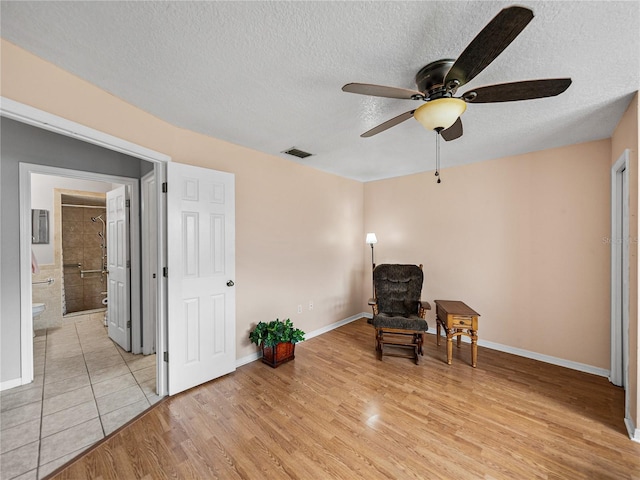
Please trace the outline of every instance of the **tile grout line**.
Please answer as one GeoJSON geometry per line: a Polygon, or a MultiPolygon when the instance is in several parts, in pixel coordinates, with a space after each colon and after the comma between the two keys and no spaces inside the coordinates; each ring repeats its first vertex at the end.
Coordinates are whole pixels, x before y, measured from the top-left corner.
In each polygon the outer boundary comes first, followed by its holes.
{"type": "MultiPolygon", "coordinates": [[[[39,453],[37,474],[39,479],[40,470],[43,465],[40,464],[41,458],[40,452],[43,438],[41,436],[39,446],[39,453]]],[[[82,351],[82,346],[78,332],[74,321],[73,328],[75,334],[82,351]]],[[[83,353],[83,362],[87,371],[87,376],[89,373],[86,364],[86,360],[84,356],[84,350],[83,353]]],[[[44,377],[43,380],[43,397],[42,414],[44,409],[44,377]]],[[[50,435],[53,435],[59,433],[73,427],[69,427],[61,430],[50,435]]],[[[42,433],[42,429],[43,419],[44,415],[41,415],[41,427],[40,436],[42,433]]],[[[59,457],[51,460],[48,463],[55,461],[63,457],[59,457]]],[[[47,363],[45,358],[45,372],[47,363]]],[[[75,390],[71,390],[65,393],[71,392],[75,390]]],[[[95,401],[95,395],[94,397],[94,403],[95,401]]],[[[88,376],[88,377],[90,381],[90,377],[88,376]]],[[[55,411],[52,415],[56,413],[55,411]]]]}
{"type": "Polygon", "coordinates": [[[44,359],[43,357],[44,365],[42,383],[41,401],[40,416],[40,422],[38,436],[38,452],[36,466],[36,479],[39,479],[40,467],[41,452],[42,446],[42,437],[44,405],[44,393],[47,369],[47,351],[48,343],[49,331],[48,327],[45,331],[44,359]]]}
{"type": "MultiPolygon", "coordinates": [[[[148,404],[147,406],[150,408],[151,404],[146,396],[133,372],[130,367],[129,363],[123,354],[123,350],[108,336],[108,333],[105,333],[106,338],[108,338],[113,346],[116,350],[127,368],[128,372],[133,378],[148,404]]],[[[106,432],[103,421],[103,417],[98,408],[98,416],[100,420],[104,435],[106,437],[106,432]]],[[[105,413],[104,415],[111,414],[118,409],[110,412],[105,413]]],[[[92,392],[93,390],[93,383],[91,382],[92,392]]],[[[81,346],[82,347],[82,340],[80,340],[81,346]]],[[[84,348],[82,348],[83,352],[84,356],[84,348]]],[[[94,391],[94,399],[96,399],[94,391]]],[[[96,400],[96,408],[97,406],[97,398],[96,400]]],[[[107,325],[102,327],[107,328],[107,325]]]]}
{"type": "Polygon", "coordinates": [[[129,372],[135,380],[136,384],[141,391],[144,397],[147,401],[148,407],[152,406],[151,405],[151,404],[135,374],[134,373],[131,369],[130,365],[126,358],[123,355],[119,348],[116,345],[116,348],[121,357],[125,363],[129,372]]]}
{"type": "MultiPolygon", "coordinates": [[[[89,381],[89,385],[91,389],[93,401],[96,407],[96,410],[98,414],[97,417],[101,424],[102,434],[102,438],[106,438],[105,430],[100,413],[97,406],[97,400],[91,379],[91,375],[88,366],[85,354],[85,345],[83,345],[82,336],[80,333],[77,319],[73,321],[73,329],[81,349],[83,361],[85,368],[89,381]]],[[[58,459],[51,460],[51,462],[55,461],[63,457],[58,457],[58,459]]],[[[81,450],[85,450],[89,445],[82,448],[81,450]]],[[[85,318],[79,321],[82,322],[87,320],[85,318]]],[[[38,475],[39,473],[40,464],[38,467],[38,475]]],[[[63,429],[62,431],[67,429],[63,429]]]]}
{"type": "MultiPolygon", "coordinates": [[[[38,460],[36,476],[37,479],[40,479],[40,470],[43,465],[41,465],[41,456],[42,442],[43,438],[42,435],[42,431],[44,407],[44,393],[45,377],[47,369],[47,358],[46,354],[48,342],[49,329],[46,329],[47,344],[45,346],[45,373],[43,376],[43,384],[42,405],[40,423],[40,430],[39,445],[38,460]]],[[[79,336],[74,321],[74,331],[82,350],[79,336]]],[[[84,351],[83,353],[83,361],[85,364],[85,370],[86,368],[86,361],[84,358],[84,351]]],[[[52,462],[58,459],[54,459],[49,461],[52,462]]]]}
{"type": "Polygon", "coordinates": [[[74,328],[78,336],[78,340],[82,351],[83,359],[89,380],[89,385],[91,389],[92,395],[102,430],[103,438],[106,437],[106,433],[100,412],[97,403],[97,399],[96,397],[93,383],[91,379],[91,375],[88,368],[87,361],[85,354],[85,350],[80,336],[77,330],[77,324],[74,320],[74,328]]]}

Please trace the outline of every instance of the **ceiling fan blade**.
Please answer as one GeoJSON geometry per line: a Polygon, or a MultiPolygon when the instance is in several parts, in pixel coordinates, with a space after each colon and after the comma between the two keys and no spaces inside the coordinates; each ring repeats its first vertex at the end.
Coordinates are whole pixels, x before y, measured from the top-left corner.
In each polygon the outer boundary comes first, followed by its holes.
{"type": "Polygon", "coordinates": [[[411,110],[395,117],[375,127],[360,135],[362,138],[367,138],[382,132],[388,129],[413,117],[413,114],[415,110],[411,110]]]}
{"type": "Polygon", "coordinates": [[[470,103],[483,103],[506,102],[532,99],[556,96],[557,95],[564,92],[572,83],[571,78],[562,78],[558,79],[552,79],[534,80],[492,85],[478,88],[465,93],[461,98],[470,103]]]}
{"type": "Polygon", "coordinates": [[[424,95],[420,92],[416,90],[405,89],[401,88],[384,86],[380,85],[356,83],[350,83],[343,86],[342,89],[345,92],[373,96],[401,99],[423,99],[424,95]]]}
{"type": "Polygon", "coordinates": [[[462,136],[463,132],[462,122],[459,116],[455,123],[450,127],[440,132],[441,137],[446,141],[451,141],[456,139],[462,136]]]}
{"type": "Polygon", "coordinates": [[[533,18],[533,12],[529,9],[517,6],[513,6],[504,9],[496,15],[472,41],[457,59],[447,74],[445,80],[445,86],[455,79],[459,82],[458,86],[466,84],[491,63],[521,32],[533,18]]]}

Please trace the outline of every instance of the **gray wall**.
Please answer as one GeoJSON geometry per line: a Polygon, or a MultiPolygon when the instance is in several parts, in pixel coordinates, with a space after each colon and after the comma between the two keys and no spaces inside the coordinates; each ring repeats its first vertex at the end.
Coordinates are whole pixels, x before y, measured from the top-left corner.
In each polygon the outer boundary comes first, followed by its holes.
{"type": "Polygon", "coordinates": [[[20,227],[19,208],[19,163],[30,163],[126,177],[139,178],[152,169],[151,163],[61,135],[50,132],[2,117],[0,123],[0,302],[0,382],[6,382],[20,377],[20,244],[19,231],[20,227]]]}

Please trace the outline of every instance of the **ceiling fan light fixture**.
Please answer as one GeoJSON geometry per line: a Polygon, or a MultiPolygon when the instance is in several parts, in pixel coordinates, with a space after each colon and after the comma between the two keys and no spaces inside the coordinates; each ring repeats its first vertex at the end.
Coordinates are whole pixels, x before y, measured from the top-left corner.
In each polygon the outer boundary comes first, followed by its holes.
{"type": "Polygon", "coordinates": [[[414,118],[428,130],[437,130],[435,131],[445,130],[453,125],[466,109],[466,102],[458,98],[442,98],[433,100],[427,102],[414,111],[414,118]]]}

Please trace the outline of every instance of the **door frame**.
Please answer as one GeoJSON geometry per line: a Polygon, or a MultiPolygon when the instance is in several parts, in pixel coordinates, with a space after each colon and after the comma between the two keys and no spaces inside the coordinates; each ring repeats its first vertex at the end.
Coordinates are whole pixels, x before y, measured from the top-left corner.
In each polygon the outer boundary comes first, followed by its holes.
{"type": "MultiPolygon", "coordinates": [[[[166,163],[172,161],[170,156],[147,148],[10,99],[0,96],[0,115],[13,120],[77,139],[153,163],[157,185],[166,182],[166,163]]],[[[32,331],[33,326],[31,302],[31,254],[30,225],[26,213],[30,214],[30,175],[23,175],[22,168],[20,174],[20,290],[21,354],[21,384],[31,383],[34,377],[32,331]],[[23,176],[28,184],[23,186],[23,176]]],[[[156,363],[157,395],[164,396],[167,392],[167,365],[163,360],[166,349],[166,332],[167,326],[166,303],[166,278],[157,274],[157,284],[156,363]]],[[[157,224],[158,266],[166,266],[166,206],[161,189],[157,189],[157,224]]],[[[42,165],[31,165],[40,168],[47,167],[42,165]]]]}
{"type": "MultiPolygon", "coordinates": [[[[21,275],[21,292],[24,292],[25,280],[29,291],[27,298],[29,305],[32,297],[30,276],[28,267],[30,260],[24,265],[25,255],[30,256],[31,244],[30,240],[31,194],[31,174],[49,175],[82,180],[88,180],[125,186],[130,199],[130,209],[131,219],[140,217],[139,192],[139,182],[137,178],[124,177],[109,175],[38,164],[33,164],[21,162],[19,166],[20,215],[21,275]]],[[[140,298],[140,233],[139,222],[133,222],[130,226],[131,292],[130,296],[131,314],[131,337],[132,353],[141,353],[140,298]]],[[[32,347],[32,342],[27,333],[32,330],[32,325],[26,330],[21,330],[21,348],[26,347],[25,342],[32,347]]]]}
{"type": "Polygon", "coordinates": [[[609,381],[615,385],[624,387],[625,393],[625,419],[630,418],[629,405],[628,351],[629,341],[629,279],[630,263],[629,252],[630,238],[622,238],[629,230],[629,204],[630,200],[629,189],[629,151],[627,148],[612,166],[611,171],[611,235],[610,239],[611,257],[611,360],[609,381]],[[626,203],[626,209],[621,205],[626,203]],[[626,183],[627,187],[622,186],[626,183]]]}
{"type": "Polygon", "coordinates": [[[142,223],[141,240],[143,245],[141,271],[143,280],[142,285],[142,353],[146,355],[156,353],[155,339],[156,335],[154,319],[157,315],[157,306],[153,298],[157,296],[157,288],[151,277],[157,278],[159,274],[157,259],[157,239],[155,235],[149,234],[155,229],[151,228],[155,223],[155,217],[148,212],[157,212],[157,184],[154,172],[150,172],[141,178],[141,203],[142,223]],[[151,250],[155,250],[156,255],[150,254],[151,250]]]}

